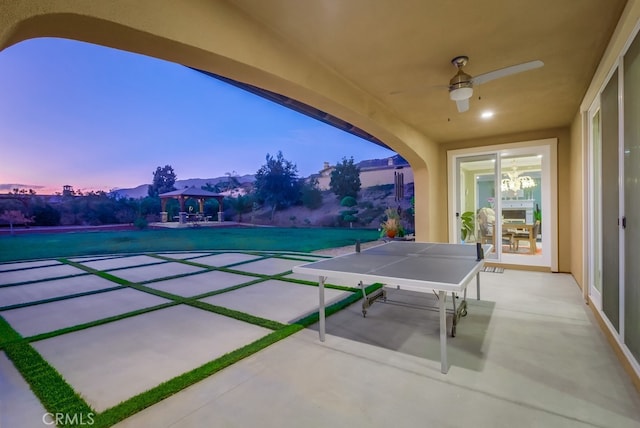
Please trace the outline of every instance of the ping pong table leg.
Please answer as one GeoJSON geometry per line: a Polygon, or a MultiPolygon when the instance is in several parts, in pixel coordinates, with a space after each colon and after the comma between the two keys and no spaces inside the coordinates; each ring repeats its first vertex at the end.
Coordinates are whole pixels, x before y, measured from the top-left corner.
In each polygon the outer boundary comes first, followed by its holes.
{"type": "Polygon", "coordinates": [[[446,291],[439,291],[439,297],[438,301],[439,305],[440,321],[440,340],[441,362],[441,372],[445,375],[448,371],[447,352],[447,340],[446,317],[446,291]]]}
{"type": "Polygon", "coordinates": [[[326,277],[320,276],[318,281],[319,289],[319,338],[321,342],[325,342],[325,303],[324,288],[326,277]]]}
{"type": "Polygon", "coordinates": [[[477,290],[477,300],[480,300],[480,272],[479,272],[475,275],[477,276],[476,280],[477,290]]]}

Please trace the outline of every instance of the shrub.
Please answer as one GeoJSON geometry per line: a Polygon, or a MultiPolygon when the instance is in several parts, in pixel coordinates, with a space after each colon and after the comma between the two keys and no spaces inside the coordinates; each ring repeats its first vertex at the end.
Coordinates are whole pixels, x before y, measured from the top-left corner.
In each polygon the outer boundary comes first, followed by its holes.
{"type": "Polygon", "coordinates": [[[341,200],[340,205],[346,207],[352,207],[358,204],[355,198],[351,196],[346,196],[341,200]]]}
{"type": "Polygon", "coordinates": [[[323,202],[322,193],[313,183],[303,185],[301,191],[301,195],[302,205],[306,208],[313,210],[317,209],[321,207],[323,202]]]}

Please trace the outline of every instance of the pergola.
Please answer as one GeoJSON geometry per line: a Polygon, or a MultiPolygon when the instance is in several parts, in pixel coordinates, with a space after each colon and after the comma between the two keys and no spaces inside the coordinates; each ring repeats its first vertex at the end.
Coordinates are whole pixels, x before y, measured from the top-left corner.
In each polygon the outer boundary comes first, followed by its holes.
{"type": "Polygon", "coordinates": [[[161,200],[162,218],[162,222],[167,222],[168,218],[166,207],[167,199],[178,199],[180,207],[179,219],[180,223],[185,223],[187,219],[187,213],[185,209],[185,203],[187,199],[196,199],[198,202],[199,210],[198,214],[204,217],[204,204],[207,199],[215,198],[218,202],[219,205],[218,218],[219,223],[223,221],[223,203],[224,195],[211,192],[201,189],[193,187],[189,187],[161,194],[159,196],[161,200]]]}

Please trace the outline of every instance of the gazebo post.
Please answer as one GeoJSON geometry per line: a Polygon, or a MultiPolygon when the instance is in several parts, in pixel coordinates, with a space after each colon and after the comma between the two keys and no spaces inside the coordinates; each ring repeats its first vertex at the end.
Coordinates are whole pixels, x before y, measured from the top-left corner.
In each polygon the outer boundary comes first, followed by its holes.
{"type": "Polygon", "coordinates": [[[161,221],[162,223],[166,223],[168,220],[168,214],[166,208],[167,201],[166,198],[161,198],[161,221]]]}
{"type": "Polygon", "coordinates": [[[186,218],[187,214],[185,210],[185,199],[184,195],[180,195],[179,198],[180,209],[179,216],[179,222],[182,224],[186,223],[186,218]]]}
{"type": "Polygon", "coordinates": [[[220,196],[216,198],[218,201],[219,206],[218,215],[218,222],[222,222],[224,221],[223,212],[223,201],[224,197],[222,196],[220,196]]]}

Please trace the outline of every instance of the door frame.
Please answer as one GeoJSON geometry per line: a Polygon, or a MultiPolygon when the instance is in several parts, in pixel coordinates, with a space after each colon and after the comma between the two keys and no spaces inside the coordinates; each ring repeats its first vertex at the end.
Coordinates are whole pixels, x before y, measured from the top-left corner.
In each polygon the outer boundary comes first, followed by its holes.
{"type": "MultiPolygon", "coordinates": [[[[545,155],[542,162],[542,184],[545,188],[542,193],[544,202],[543,209],[547,206],[543,219],[548,221],[542,221],[542,235],[549,238],[548,250],[542,253],[544,257],[548,252],[548,257],[536,258],[535,262],[530,259],[515,259],[501,256],[495,261],[503,264],[526,265],[537,267],[547,267],[553,272],[558,272],[558,243],[557,170],[557,138],[550,138],[495,145],[453,150],[447,151],[448,178],[447,192],[448,196],[448,230],[449,242],[456,242],[457,236],[456,227],[457,223],[455,215],[457,207],[457,161],[459,157],[474,156],[493,153],[497,153],[497,159],[501,158],[500,154],[512,152],[525,152],[529,148],[543,148],[545,155]],[[543,179],[547,176],[548,180],[543,179]]],[[[501,176],[500,164],[497,168],[496,182],[501,176]]],[[[500,201],[496,200],[497,206],[500,207],[500,201]]]]}
{"type": "Polygon", "coordinates": [[[587,282],[585,289],[597,309],[602,310],[602,291],[596,288],[596,282],[602,283],[602,213],[600,209],[601,203],[601,195],[594,192],[596,188],[601,189],[599,178],[601,173],[602,133],[600,95],[594,101],[586,113],[586,117],[588,137],[588,164],[586,170],[588,174],[588,186],[591,190],[587,192],[587,221],[588,231],[587,235],[588,261],[588,269],[586,274],[587,282]],[[599,117],[599,142],[594,141],[594,134],[593,119],[597,113],[599,117]]]}

